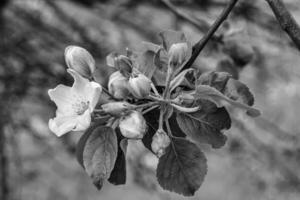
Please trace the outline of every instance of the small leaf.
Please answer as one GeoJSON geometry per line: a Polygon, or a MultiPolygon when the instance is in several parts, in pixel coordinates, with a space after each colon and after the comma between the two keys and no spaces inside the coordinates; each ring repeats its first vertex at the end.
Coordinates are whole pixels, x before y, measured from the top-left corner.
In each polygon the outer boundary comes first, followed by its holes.
{"type": "Polygon", "coordinates": [[[222,107],[228,104],[230,104],[238,108],[246,110],[248,115],[252,117],[256,117],[260,115],[260,111],[247,105],[231,99],[221,93],[221,92],[214,88],[209,86],[203,85],[197,85],[196,88],[195,98],[200,99],[205,99],[214,102],[218,107],[222,107]]]}
{"type": "Polygon", "coordinates": [[[239,73],[238,69],[239,70],[237,66],[233,63],[232,59],[228,57],[228,58],[221,59],[217,64],[216,69],[216,71],[221,72],[225,72],[229,73],[232,77],[232,78],[237,79],[239,78],[239,73]]]}
{"type": "Polygon", "coordinates": [[[163,47],[168,51],[170,48],[172,44],[176,43],[180,43],[185,42],[187,41],[185,36],[184,33],[177,31],[170,30],[166,30],[161,32],[160,31],[159,35],[162,39],[163,43],[163,47]]]}
{"type": "Polygon", "coordinates": [[[172,191],[185,196],[192,196],[200,187],[202,183],[207,172],[207,162],[205,156],[199,148],[193,143],[187,140],[180,138],[172,138],[171,144],[167,147],[166,152],[159,160],[156,176],[157,174],[158,181],[162,188],[166,190],[172,191]]]}
{"type": "Polygon", "coordinates": [[[156,64],[155,66],[153,61],[154,59],[155,52],[150,51],[146,51],[138,55],[136,62],[137,69],[143,74],[149,78],[151,79],[156,69],[156,64]]]}
{"type": "Polygon", "coordinates": [[[111,53],[110,54],[106,56],[106,64],[110,67],[115,67],[115,58],[119,55],[117,53],[113,52],[111,53]]]}
{"type": "Polygon", "coordinates": [[[118,139],[118,153],[115,165],[113,170],[112,171],[108,180],[111,183],[115,185],[121,185],[126,183],[126,152],[127,150],[128,140],[122,136],[119,129],[116,129],[116,131],[118,139]]]}
{"type": "Polygon", "coordinates": [[[208,85],[212,87],[213,87],[219,91],[223,93],[224,90],[228,80],[229,80],[231,76],[229,73],[225,72],[221,72],[209,71],[211,72],[202,73],[198,79],[197,78],[196,85],[208,85]]]}
{"type": "Polygon", "coordinates": [[[88,174],[92,179],[95,186],[99,189],[101,189],[104,181],[108,179],[114,167],[116,161],[118,148],[117,143],[117,137],[114,131],[111,127],[105,126],[98,126],[92,130],[87,137],[82,153],[83,165],[85,169],[88,174]]]}
{"type": "Polygon", "coordinates": [[[229,79],[227,83],[225,88],[224,95],[234,100],[248,105],[251,106],[254,104],[254,97],[253,95],[247,86],[239,81],[234,79],[229,79]]]}
{"type": "Polygon", "coordinates": [[[155,53],[160,49],[162,48],[161,45],[159,45],[149,42],[143,41],[142,44],[143,50],[146,51],[151,51],[155,53]]]}
{"type": "Polygon", "coordinates": [[[177,87],[183,83],[186,78],[185,77],[187,74],[194,71],[194,69],[190,68],[188,69],[183,70],[181,73],[180,73],[171,81],[170,86],[170,91],[172,91],[177,87]]]}
{"type": "Polygon", "coordinates": [[[222,130],[231,128],[231,121],[230,117],[228,113],[224,107],[218,109],[214,104],[209,101],[202,100],[197,103],[202,109],[196,112],[192,113],[177,113],[177,121],[180,127],[186,134],[188,136],[193,140],[200,144],[205,143],[210,144],[214,148],[219,148],[225,145],[227,138],[222,132],[222,130]]]}
{"type": "Polygon", "coordinates": [[[156,85],[163,86],[165,85],[167,69],[168,67],[168,59],[167,52],[165,51],[166,50],[162,48],[157,52],[156,53],[154,57],[154,63],[156,66],[157,67],[154,73],[153,77],[155,84],[156,85]]]}

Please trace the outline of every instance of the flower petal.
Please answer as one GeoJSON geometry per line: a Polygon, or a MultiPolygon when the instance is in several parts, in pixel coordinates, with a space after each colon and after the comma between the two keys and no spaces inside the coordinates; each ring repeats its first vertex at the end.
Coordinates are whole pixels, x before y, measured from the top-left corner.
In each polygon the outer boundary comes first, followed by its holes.
{"type": "Polygon", "coordinates": [[[70,115],[74,114],[74,112],[71,107],[73,101],[75,100],[72,98],[72,94],[71,87],[69,87],[61,84],[56,87],[56,88],[48,90],[48,95],[49,93],[50,98],[56,105],[58,109],[59,113],[65,114],[66,115],[70,115]]]}
{"type": "Polygon", "coordinates": [[[66,70],[72,75],[74,79],[74,83],[72,87],[73,94],[74,93],[75,93],[81,96],[91,103],[90,104],[89,108],[90,108],[92,112],[97,103],[99,98],[102,91],[102,89],[101,85],[95,82],[91,82],[87,79],[86,79],[81,76],[75,71],[71,69],[66,70]]]}
{"type": "Polygon", "coordinates": [[[59,137],[71,131],[83,131],[87,129],[90,125],[91,121],[91,114],[89,110],[85,110],[84,114],[76,116],[77,115],[69,116],[59,116],[49,120],[49,129],[55,134],[59,137]]]}
{"type": "Polygon", "coordinates": [[[87,110],[81,115],[77,116],[76,120],[77,122],[76,127],[72,130],[75,131],[83,131],[87,129],[88,128],[89,128],[91,121],[91,112],[88,110],[87,110]]]}
{"type": "Polygon", "coordinates": [[[84,78],[75,71],[76,70],[71,69],[67,69],[67,72],[74,78],[74,82],[72,87],[72,91],[75,93],[80,94],[85,90],[86,85],[90,83],[90,81],[88,79],[84,78]]]}
{"type": "Polygon", "coordinates": [[[86,86],[86,88],[84,92],[85,94],[85,96],[90,103],[89,106],[91,112],[93,111],[96,105],[97,104],[101,94],[102,90],[102,89],[101,85],[95,82],[90,82],[90,84],[86,86]]]}
{"type": "Polygon", "coordinates": [[[49,120],[49,128],[53,133],[59,137],[73,130],[76,125],[76,121],[74,116],[70,116],[72,117],[58,117],[49,120]]]}

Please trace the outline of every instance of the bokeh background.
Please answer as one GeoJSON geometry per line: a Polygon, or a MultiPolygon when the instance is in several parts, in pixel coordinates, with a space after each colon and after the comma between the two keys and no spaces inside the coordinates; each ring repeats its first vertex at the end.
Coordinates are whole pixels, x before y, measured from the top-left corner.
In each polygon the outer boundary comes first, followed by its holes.
{"type": "MultiPolygon", "coordinates": [[[[65,47],[69,45],[79,45],[89,50],[96,60],[98,80],[105,84],[110,71],[105,63],[105,56],[113,51],[124,53],[126,48],[137,49],[142,41],[161,43],[157,33],[165,29],[182,30],[193,44],[200,39],[226,4],[227,0],[171,0],[172,5],[181,12],[193,19],[194,23],[182,18],[159,0],[0,0],[0,174],[0,200],[67,200],[99,199],[112,200],[117,199],[144,200],[185,199],[184,197],[164,191],[159,186],[155,177],[156,158],[138,142],[131,142],[128,152],[128,176],[126,185],[117,187],[108,183],[98,192],[74,157],[76,142],[82,133],[68,134],[59,139],[48,130],[48,120],[54,116],[55,106],[49,99],[46,91],[60,83],[71,85],[73,79],[67,74],[63,55],[65,47]]],[[[193,66],[205,71],[217,69],[228,71],[248,85],[256,97],[255,106],[262,110],[262,116],[255,119],[249,118],[243,114],[231,109],[233,126],[226,134],[229,140],[224,147],[216,150],[203,145],[208,161],[208,173],[202,186],[193,199],[217,200],[215,199],[234,200],[299,199],[300,193],[300,103],[300,54],[279,26],[266,2],[261,0],[241,0],[225,24],[201,54],[193,66]],[[243,50],[251,54],[246,63],[237,62],[236,58],[243,50]],[[241,52],[224,48],[229,41],[235,45],[241,45],[241,52]]],[[[285,4],[300,24],[300,0],[284,0],[285,4]]]]}

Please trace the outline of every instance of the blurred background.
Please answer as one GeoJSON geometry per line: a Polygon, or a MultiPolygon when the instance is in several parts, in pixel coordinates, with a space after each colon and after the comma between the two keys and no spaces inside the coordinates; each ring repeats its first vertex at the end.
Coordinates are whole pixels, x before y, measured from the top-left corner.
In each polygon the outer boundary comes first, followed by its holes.
{"type": "MultiPolygon", "coordinates": [[[[75,156],[76,143],[81,134],[68,134],[59,139],[48,130],[48,120],[54,116],[55,106],[49,99],[46,91],[60,83],[71,85],[73,81],[66,71],[63,54],[66,45],[78,45],[87,49],[96,58],[98,78],[104,85],[110,72],[105,63],[105,56],[113,51],[124,53],[126,48],[137,49],[142,41],[161,43],[157,34],[164,29],[182,30],[193,43],[197,42],[226,5],[227,0],[174,0],[168,1],[150,0],[0,0],[0,174],[0,200],[66,200],[101,199],[110,200],[119,199],[144,200],[185,199],[184,197],[162,190],[156,181],[155,174],[157,159],[138,142],[131,142],[128,152],[127,184],[123,186],[114,186],[108,183],[98,192],[93,185],[88,176],[77,162],[75,156]]],[[[226,132],[229,141],[223,148],[215,150],[207,146],[202,147],[208,159],[208,173],[202,186],[192,199],[217,200],[215,199],[232,200],[300,199],[300,126],[299,122],[300,104],[300,54],[279,26],[266,2],[259,0],[240,0],[227,22],[220,29],[193,65],[202,71],[215,70],[228,72],[248,85],[256,97],[255,106],[262,110],[262,116],[254,119],[248,117],[234,110],[230,111],[233,122],[232,128],[226,132]]],[[[300,24],[300,2],[296,0],[285,0],[286,5],[300,24]]]]}

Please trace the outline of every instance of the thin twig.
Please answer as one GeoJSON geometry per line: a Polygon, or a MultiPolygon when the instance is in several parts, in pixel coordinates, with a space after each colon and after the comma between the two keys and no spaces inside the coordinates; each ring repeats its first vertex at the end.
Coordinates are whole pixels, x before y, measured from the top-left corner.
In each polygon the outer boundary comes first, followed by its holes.
{"type": "Polygon", "coordinates": [[[193,46],[193,51],[192,55],[190,59],[185,65],[182,70],[189,68],[194,62],[200,53],[206,45],[208,41],[209,41],[216,31],[220,26],[226,19],[238,1],[239,0],[230,0],[230,1],[226,7],[224,9],[220,15],[213,24],[208,31],[203,37],[203,38],[193,46]]]}
{"type": "Polygon", "coordinates": [[[168,8],[177,16],[182,19],[186,20],[187,21],[196,27],[201,31],[203,32],[208,30],[209,28],[209,24],[204,20],[198,20],[194,18],[193,18],[189,15],[182,11],[178,9],[168,0],[161,0],[162,3],[168,8]],[[200,23],[201,21],[201,25],[200,23]]]}
{"type": "Polygon", "coordinates": [[[300,30],[299,23],[298,25],[294,18],[291,14],[287,9],[283,2],[280,0],[266,0],[271,8],[279,23],[281,27],[288,35],[294,43],[299,50],[300,50],[300,30]]]}

